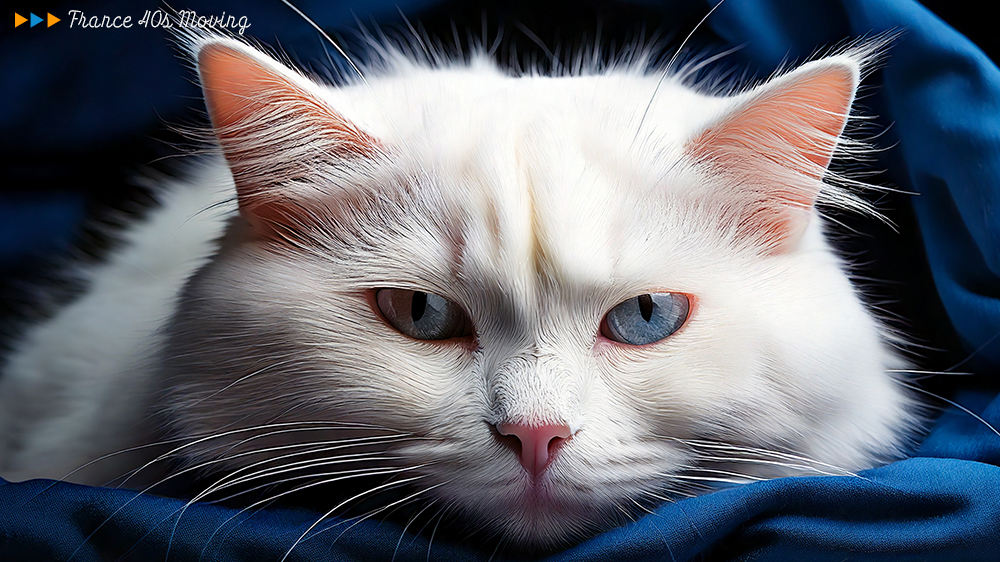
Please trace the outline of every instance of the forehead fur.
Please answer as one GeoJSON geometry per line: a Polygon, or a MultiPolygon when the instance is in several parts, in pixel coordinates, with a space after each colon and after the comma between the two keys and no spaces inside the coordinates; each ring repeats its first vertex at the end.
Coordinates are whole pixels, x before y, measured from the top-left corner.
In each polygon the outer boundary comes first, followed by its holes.
{"type": "Polygon", "coordinates": [[[511,77],[483,64],[443,71],[414,67],[397,76],[369,79],[369,84],[329,90],[324,94],[329,103],[360,128],[378,138],[409,163],[410,173],[438,185],[428,190],[454,213],[448,228],[460,230],[460,244],[472,245],[469,254],[490,257],[494,265],[506,262],[508,273],[527,284],[538,274],[586,283],[608,283],[616,274],[624,253],[633,241],[649,252],[649,235],[656,237],[671,222],[670,217],[692,211],[686,202],[694,193],[696,181],[683,153],[683,145],[731,101],[699,94],[668,80],[654,98],[658,77],[622,72],[599,76],[563,77],[511,77]],[[647,120],[639,126],[648,105],[647,120]]]}

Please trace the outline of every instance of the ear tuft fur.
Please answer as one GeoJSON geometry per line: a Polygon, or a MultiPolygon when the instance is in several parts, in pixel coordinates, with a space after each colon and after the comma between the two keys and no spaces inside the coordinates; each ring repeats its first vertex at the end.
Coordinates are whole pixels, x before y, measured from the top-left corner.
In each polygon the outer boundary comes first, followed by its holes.
{"type": "Polygon", "coordinates": [[[344,118],[324,101],[315,84],[238,41],[218,38],[200,43],[196,49],[197,68],[214,132],[223,150],[236,184],[241,213],[255,226],[265,229],[277,222],[285,225],[294,213],[296,195],[295,184],[307,183],[319,168],[339,165],[343,160],[372,157],[379,152],[379,143],[344,118]]]}
{"type": "Polygon", "coordinates": [[[729,179],[733,189],[752,192],[752,196],[741,226],[747,236],[754,237],[772,251],[780,252],[791,248],[803,231],[824,185],[823,180],[847,123],[861,75],[861,63],[848,56],[840,55],[808,63],[735,98],[731,107],[692,140],[687,147],[687,152],[692,159],[729,179]]]}

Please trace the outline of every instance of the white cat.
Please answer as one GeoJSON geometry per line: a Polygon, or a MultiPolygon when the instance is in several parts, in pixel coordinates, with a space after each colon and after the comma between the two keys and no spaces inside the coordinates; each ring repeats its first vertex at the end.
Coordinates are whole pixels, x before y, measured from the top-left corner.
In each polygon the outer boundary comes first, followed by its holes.
{"type": "MultiPolygon", "coordinates": [[[[864,208],[826,169],[831,158],[849,144],[841,138],[870,49],[858,48],[808,63],[737,95],[715,96],[637,64],[569,76],[509,75],[484,58],[433,66],[394,56],[351,86],[331,87],[317,83],[249,45],[229,39],[200,37],[190,45],[225,162],[213,161],[162,190],[163,206],[124,234],[125,245],[104,264],[87,269],[90,290],[49,319],[30,328],[9,356],[0,383],[0,474],[9,479],[58,478],[103,455],[168,437],[179,440],[170,455],[221,478],[218,488],[317,473],[333,485],[360,473],[396,474],[393,483],[523,547],[560,546],[615,523],[622,513],[707,484],[791,475],[847,473],[901,456],[917,424],[912,399],[890,372],[904,366],[826,242],[815,204],[864,208]]],[[[151,454],[140,448],[74,472],[68,479],[97,485],[140,466],[151,454]]]]}

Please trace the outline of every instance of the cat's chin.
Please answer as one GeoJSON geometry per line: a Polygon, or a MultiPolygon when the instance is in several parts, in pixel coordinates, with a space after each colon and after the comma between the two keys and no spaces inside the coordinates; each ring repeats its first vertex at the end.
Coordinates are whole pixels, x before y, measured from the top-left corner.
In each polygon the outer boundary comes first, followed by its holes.
{"type": "Polygon", "coordinates": [[[524,555],[539,554],[566,548],[598,533],[621,523],[614,515],[615,511],[614,502],[607,502],[605,498],[598,499],[589,494],[582,494],[561,482],[553,482],[544,476],[538,480],[526,476],[517,486],[495,494],[490,500],[480,496],[479,501],[467,503],[464,507],[464,518],[468,521],[479,521],[477,527],[490,535],[503,536],[501,548],[506,552],[524,555]]]}
{"type": "Polygon", "coordinates": [[[606,514],[591,505],[573,502],[559,501],[547,495],[525,495],[516,505],[502,506],[503,513],[486,514],[492,521],[489,525],[499,529],[505,538],[503,547],[506,551],[523,554],[542,553],[569,547],[605,529],[609,526],[601,523],[607,519],[606,514]]]}

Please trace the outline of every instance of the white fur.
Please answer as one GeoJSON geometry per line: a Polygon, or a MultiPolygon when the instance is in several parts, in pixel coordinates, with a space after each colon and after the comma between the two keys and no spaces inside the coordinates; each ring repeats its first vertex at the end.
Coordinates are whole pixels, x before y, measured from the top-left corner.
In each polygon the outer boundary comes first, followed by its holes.
{"type": "MultiPolygon", "coordinates": [[[[205,263],[215,249],[213,241],[222,234],[226,219],[234,207],[231,178],[223,167],[215,166],[201,171],[191,180],[197,183],[176,182],[164,187],[163,206],[125,233],[119,249],[104,263],[80,272],[89,284],[86,293],[48,319],[30,328],[6,360],[0,383],[0,465],[4,479],[19,480],[40,477],[61,479],[81,466],[104,455],[148,442],[155,431],[149,418],[157,382],[153,379],[160,342],[159,332],[172,313],[179,288],[190,275],[205,263]]],[[[123,474],[148,455],[118,456],[73,474],[68,480],[99,484],[123,474]]]]}
{"type": "MultiPolygon", "coordinates": [[[[363,83],[335,89],[292,78],[385,148],[362,165],[320,169],[294,189],[328,211],[297,245],[260,237],[243,219],[235,219],[215,257],[212,240],[224,229],[221,211],[197,212],[220,199],[221,163],[187,183],[172,185],[160,211],[128,233],[125,248],[95,270],[90,292],[29,332],[9,359],[0,386],[3,477],[62,476],[80,464],[148,437],[134,429],[150,416],[152,391],[163,385],[168,395],[158,406],[177,437],[221,436],[183,451],[196,462],[261,445],[293,444],[314,438],[309,432],[274,435],[249,444],[241,440],[265,430],[223,436],[225,431],[268,424],[315,421],[367,424],[372,435],[403,433],[421,438],[387,446],[395,460],[373,460],[375,466],[401,466],[430,495],[476,524],[501,531],[515,544],[552,546],[608,526],[619,511],[689,487],[691,465],[734,474],[737,480],[800,474],[847,473],[899,455],[914,424],[909,398],[887,371],[902,366],[825,241],[819,216],[811,210],[805,232],[790,250],[771,254],[741,239],[728,211],[747,199],[684,152],[692,138],[731,111],[744,99],[713,97],[631,67],[576,77],[508,76],[482,60],[440,68],[402,62],[363,83]],[[385,286],[435,292],[463,306],[476,328],[476,348],[412,340],[387,327],[373,312],[363,292],[385,286]],[[697,300],[684,329],[651,347],[629,348],[598,338],[600,320],[611,307],[638,294],[659,291],[690,293],[697,300]],[[526,423],[565,423],[576,431],[536,487],[488,426],[510,420],[526,423]],[[181,285],[200,267],[179,300],[181,285]]],[[[96,483],[118,467],[77,480],[96,483]]],[[[821,64],[858,65],[844,56],[821,64]]],[[[250,463],[237,458],[217,469],[250,463]]]]}

